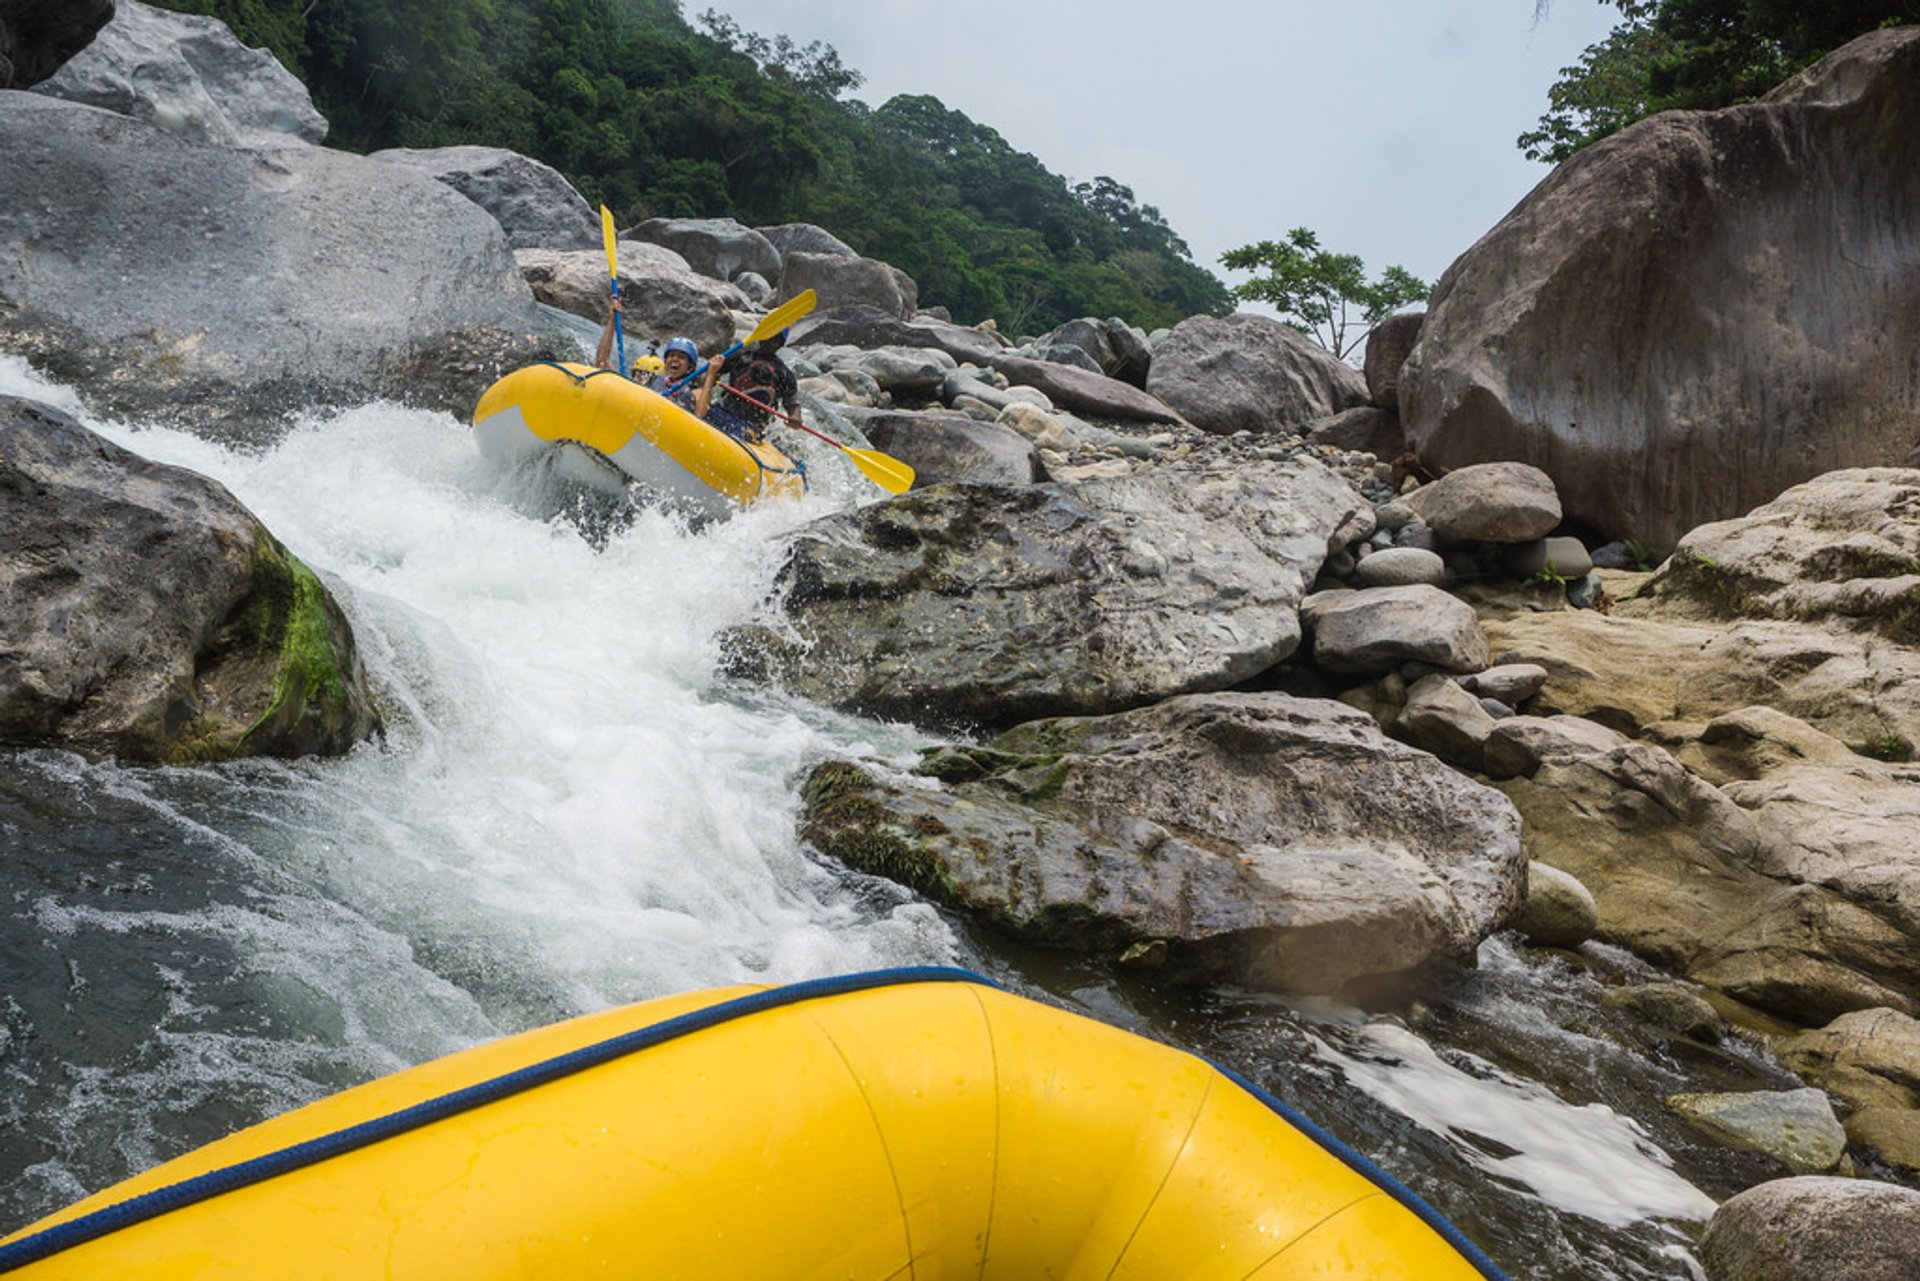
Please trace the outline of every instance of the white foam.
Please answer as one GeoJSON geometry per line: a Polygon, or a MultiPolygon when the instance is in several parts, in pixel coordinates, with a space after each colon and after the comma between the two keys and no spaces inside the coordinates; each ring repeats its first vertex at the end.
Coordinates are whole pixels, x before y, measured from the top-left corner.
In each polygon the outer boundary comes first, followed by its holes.
{"type": "Polygon", "coordinates": [[[1601,1103],[1570,1105],[1541,1085],[1516,1078],[1477,1058],[1464,1056],[1470,1070],[1454,1067],[1411,1031],[1394,1023],[1377,1022],[1341,1031],[1330,1039],[1315,1038],[1315,1050],[1368,1095],[1444,1138],[1472,1165],[1507,1184],[1522,1186],[1548,1205],[1618,1228],[1649,1219],[1704,1222],[1716,1208],[1713,1200],[1673,1171],[1669,1160],[1633,1121],[1601,1103]]]}

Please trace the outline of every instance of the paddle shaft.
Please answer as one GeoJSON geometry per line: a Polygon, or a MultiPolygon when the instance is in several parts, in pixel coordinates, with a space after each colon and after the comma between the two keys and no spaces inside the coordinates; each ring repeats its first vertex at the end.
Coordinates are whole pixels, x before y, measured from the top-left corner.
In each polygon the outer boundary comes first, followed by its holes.
{"type": "Polygon", "coordinates": [[[870,480],[891,493],[905,493],[914,482],[914,469],[899,460],[878,452],[850,447],[763,402],[740,391],[731,385],[725,385],[730,394],[843,451],[870,480]]]}

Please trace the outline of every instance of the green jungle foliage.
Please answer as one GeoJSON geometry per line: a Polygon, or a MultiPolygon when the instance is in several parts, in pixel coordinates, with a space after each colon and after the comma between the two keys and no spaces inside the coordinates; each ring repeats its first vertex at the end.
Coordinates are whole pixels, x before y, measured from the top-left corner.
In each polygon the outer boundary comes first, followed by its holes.
{"type": "Polygon", "coordinates": [[[1877,29],[1920,21],[1920,0],[1630,0],[1609,0],[1623,18],[1603,42],[1589,47],[1576,66],[1565,68],[1549,93],[1550,111],[1517,143],[1528,158],[1556,162],[1644,117],[1669,109],[1713,109],[1756,99],[1783,80],[1856,37],[1877,29]]]}
{"type": "Polygon", "coordinates": [[[889,261],[915,277],[924,305],[945,305],[963,323],[994,317],[1010,332],[1038,332],[1080,315],[1118,316],[1148,329],[1231,308],[1232,297],[1150,205],[1137,204],[1131,189],[1106,176],[1072,186],[992,131],[929,96],[901,96],[875,108],[842,96],[863,81],[829,46],[754,35],[713,10],[689,25],[677,0],[159,0],[166,8],[221,17],[246,43],[265,46],[302,79],[331,126],[329,144],[357,150],[471,144],[505,147],[540,159],[562,171],[590,201],[610,205],[622,227],[646,217],[732,217],[752,226],[804,220],[822,225],[865,254],[889,261]]]}

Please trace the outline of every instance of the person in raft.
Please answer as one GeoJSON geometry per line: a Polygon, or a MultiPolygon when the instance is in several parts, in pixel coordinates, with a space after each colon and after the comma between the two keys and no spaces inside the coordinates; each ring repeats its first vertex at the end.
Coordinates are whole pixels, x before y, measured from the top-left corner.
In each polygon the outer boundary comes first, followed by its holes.
{"type": "Polygon", "coordinates": [[[695,402],[695,412],[725,433],[755,444],[763,442],[765,428],[777,404],[788,417],[799,414],[797,378],[777,354],[787,335],[784,330],[720,360],[709,362],[695,402]],[[714,395],[716,383],[720,383],[718,399],[714,395]]]}
{"type": "MultiPolygon", "coordinates": [[[[637,358],[631,375],[635,381],[691,412],[695,410],[696,388],[688,377],[698,365],[700,360],[697,346],[687,337],[677,336],[667,342],[658,357],[643,355],[637,358]],[[649,363],[659,363],[664,369],[648,369],[649,363]],[[670,391],[676,383],[679,389],[670,391]]],[[[618,298],[610,298],[607,318],[595,352],[594,363],[601,368],[610,368],[616,315],[622,310],[618,298]]]]}

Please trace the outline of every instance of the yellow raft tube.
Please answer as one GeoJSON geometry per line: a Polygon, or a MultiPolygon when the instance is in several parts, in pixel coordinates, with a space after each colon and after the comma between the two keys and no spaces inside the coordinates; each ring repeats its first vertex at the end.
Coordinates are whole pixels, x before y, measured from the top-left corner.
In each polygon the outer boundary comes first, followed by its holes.
{"type": "Polygon", "coordinates": [[[964,970],[892,970],[772,989],[738,987],[654,1000],[510,1037],[363,1085],[241,1132],[107,1190],[0,1242],[0,1270],[31,1278],[634,1278],[1003,1279],[1328,1278],[1440,1281],[1501,1275],[1485,1257],[1404,1187],[1276,1100],[1194,1056],[1005,992],[964,970]]]}
{"type": "Polygon", "coordinates": [[[474,412],[473,428],[480,450],[491,459],[512,464],[556,449],[567,475],[582,483],[620,489],[630,480],[665,497],[712,510],[730,504],[747,505],[768,497],[798,497],[808,489],[804,466],[774,446],[749,444],[727,435],[663,397],[614,372],[582,364],[550,362],[524,367],[495,382],[483,395],[474,412]]]}

